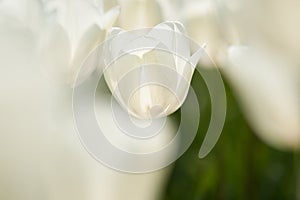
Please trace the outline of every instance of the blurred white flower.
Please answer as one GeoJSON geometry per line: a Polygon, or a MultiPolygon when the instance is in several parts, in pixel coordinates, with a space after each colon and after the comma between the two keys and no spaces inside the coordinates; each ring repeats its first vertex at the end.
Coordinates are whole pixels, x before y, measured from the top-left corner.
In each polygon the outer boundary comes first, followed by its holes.
{"type": "Polygon", "coordinates": [[[117,25],[124,29],[129,30],[135,29],[139,28],[152,27],[161,22],[162,22],[162,12],[160,7],[156,0],[119,0],[119,3],[121,7],[121,13],[117,25]]]}
{"type": "Polygon", "coordinates": [[[258,48],[263,48],[267,51],[275,51],[284,56],[288,57],[288,60],[299,60],[300,53],[300,25],[299,27],[300,14],[299,10],[300,2],[293,0],[288,0],[283,2],[267,0],[262,1],[258,0],[249,1],[227,0],[221,0],[220,8],[219,12],[224,13],[227,19],[233,22],[238,29],[240,35],[244,42],[248,44],[254,45],[258,48]]]}
{"type": "MultiPolygon", "coordinates": [[[[104,8],[102,4],[92,4],[84,0],[65,0],[61,1],[57,0],[49,0],[45,2],[45,8],[48,13],[54,17],[48,21],[41,44],[41,53],[40,57],[42,68],[46,70],[47,73],[53,73],[56,77],[65,81],[72,85],[77,75],[79,68],[84,60],[93,49],[101,42],[105,39],[106,32],[113,24],[117,18],[120,10],[118,6],[114,7],[106,12],[104,12],[104,8]]],[[[85,69],[85,73],[81,73],[80,81],[84,81],[95,69],[87,68],[89,69],[85,69]]]]}
{"type": "MultiPolygon", "coordinates": [[[[225,33],[228,33],[228,31],[222,33],[218,17],[216,2],[208,0],[191,0],[187,1],[181,0],[119,0],[121,8],[121,13],[117,25],[126,30],[130,30],[138,28],[152,27],[164,21],[180,21],[185,27],[187,31],[187,35],[200,44],[206,43],[207,47],[206,50],[217,64],[223,64],[225,61],[226,49],[231,42],[237,40],[237,35],[233,27],[231,27],[230,39],[225,33]]],[[[203,65],[210,67],[211,61],[203,59],[201,61],[203,65]]]]}
{"type": "MultiPolygon", "coordinates": [[[[300,15],[297,9],[299,6],[299,2],[295,1],[276,2],[272,1],[257,1],[255,0],[250,2],[233,0],[229,1],[224,0],[219,3],[219,12],[225,15],[224,23],[231,21],[239,31],[241,42],[248,46],[247,48],[241,45],[229,48],[228,53],[228,61],[227,66],[223,68],[224,72],[238,96],[245,114],[253,128],[262,139],[269,144],[275,147],[283,149],[294,149],[300,147],[300,85],[299,48],[300,44],[298,23],[300,20],[300,15]]],[[[226,33],[226,28],[222,30],[226,33]]]]}
{"type": "MultiPolygon", "coordinates": [[[[163,11],[163,16],[164,20],[177,20],[184,24],[186,28],[188,36],[195,40],[199,44],[207,43],[206,51],[216,64],[223,65],[226,60],[226,50],[229,45],[236,40],[237,35],[234,28],[226,26],[227,30],[225,33],[221,31],[223,24],[219,23],[219,13],[218,13],[216,1],[206,0],[191,0],[187,1],[181,0],[158,0],[159,4],[163,11]],[[229,33],[230,28],[230,35],[229,33]]],[[[202,66],[207,67],[211,67],[211,60],[207,60],[203,59],[201,62],[202,66]]]]}
{"type": "MultiPolygon", "coordinates": [[[[268,0],[260,1],[219,0],[215,1],[199,0],[182,1],[158,0],[163,12],[164,19],[179,20],[186,26],[189,35],[199,43],[207,42],[207,51],[212,58],[222,69],[238,96],[246,116],[254,130],[267,143],[278,148],[294,148],[300,146],[299,115],[299,96],[300,69],[299,65],[300,29],[299,23],[300,19],[299,2],[291,0],[283,2],[276,2],[268,0]],[[250,47],[247,49],[242,44],[250,47]]],[[[201,65],[208,65],[202,60],[201,65]]]]}
{"type": "Polygon", "coordinates": [[[107,68],[104,72],[105,78],[109,86],[112,93],[123,107],[136,117],[143,118],[159,117],[166,116],[173,113],[181,106],[185,99],[188,91],[190,82],[196,65],[202,54],[202,47],[191,56],[190,49],[189,39],[185,37],[185,30],[183,25],[178,22],[166,22],[158,25],[147,31],[146,35],[140,36],[141,35],[134,36],[135,32],[131,32],[131,38],[119,36],[125,33],[122,29],[113,29],[111,37],[117,36],[112,41],[106,49],[110,49],[112,58],[107,61],[107,68]],[[122,79],[125,79],[124,84],[122,84],[122,79]]]}
{"type": "Polygon", "coordinates": [[[56,200],[67,199],[80,200],[85,199],[89,200],[100,199],[114,200],[123,199],[156,199],[162,187],[167,171],[163,170],[158,172],[141,175],[122,174],[101,165],[87,154],[74,131],[71,106],[71,89],[67,86],[46,79],[40,74],[38,61],[43,61],[43,65],[48,69],[53,67],[55,72],[61,72],[64,79],[68,77],[72,80],[76,67],[97,42],[104,38],[104,30],[110,27],[118,12],[118,7],[106,13],[101,12],[101,1],[62,1],[44,2],[37,0],[1,0],[0,5],[0,77],[1,82],[0,119],[1,123],[0,132],[0,189],[0,199],[11,200],[34,200],[47,199],[56,200]],[[41,58],[40,50],[44,50],[41,58]]]}
{"type": "Polygon", "coordinates": [[[230,82],[237,93],[243,109],[253,128],[264,141],[278,148],[299,148],[300,142],[300,109],[299,80],[293,71],[288,68],[288,64],[272,54],[247,47],[236,46],[229,49],[229,61],[228,66],[223,68],[225,73],[228,77],[230,82]]]}

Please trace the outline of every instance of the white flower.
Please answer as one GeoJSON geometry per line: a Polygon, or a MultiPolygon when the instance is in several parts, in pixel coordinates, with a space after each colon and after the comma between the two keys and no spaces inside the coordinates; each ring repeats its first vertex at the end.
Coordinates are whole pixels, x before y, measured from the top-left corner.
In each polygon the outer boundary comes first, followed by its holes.
{"type": "Polygon", "coordinates": [[[283,2],[277,1],[265,1],[255,0],[247,2],[248,1],[230,0],[221,0],[222,4],[219,5],[219,12],[227,14],[226,18],[234,23],[238,30],[244,43],[254,45],[258,48],[263,48],[267,51],[276,51],[282,56],[286,56],[290,60],[299,60],[300,44],[300,25],[299,27],[300,14],[299,10],[300,2],[293,0],[288,0],[283,2]]]}
{"type": "MultiPolygon", "coordinates": [[[[262,1],[255,0],[250,2],[232,1],[223,0],[219,6],[219,13],[226,13],[226,18],[234,24],[240,35],[240,37],[245,45],[237,45],[228,49],[228,61],[227,65],[223,70],[231,84],[237,95],[247,118],[255,131],[265,142],[275,147],[282,149],[294,149],[300,147],[300,96],[299,92],[300,88],[299,84],[300,80],[299,53],[300,40],[299,37],[300,30],[298,23],[300,19],[300,15],[297,9],[299,6],[299,2],[295,1],[278,2],[262,1]]],[[[226,33],[226,28],[222,30],[226,33]]]]}
{"type": "Polygon", "coordinates": [[[223,70],[229,79],[238,96],[245,114],[253,128],[264,141],[278,148],[299,148],[300,142],[300,104],[299,85],[299,81],[294,73],[287,66],[287,64],[273,55],[254,49],[236,46],[229,49],[229,63],[223,70]]]}
{"type": "MultiPolygon", "coordinates": [[[[83,61],[90,52],[101,42],[105,39],[106,30],[110,28],[116,19],[119,13],[119,6],[114,7],[105,13],[104,8],[96,4],[92,4],[84,0],[65,0],[61,1],[57,0],[49,0],[44,4],[48,13],[53,15],[53,19],[48,22],[48,26],[45,30],[44,36],[41,45],[41,60],[43,69],[46,69],[47,73],[51,72],[56,76],[72,85],[79,69],[83,61]]],[[[87,68],[89,69],[85,69],[85,73],[81,73],[80,82],[85,80],[95,69],[87,68]]]]}
{"type": "Polygon", "coordinates": [[[111,34],[112,40],[107,48],[110,49],[111,57],[107,62],[107,68],[104,72],[105,78],[111,91],[121,105],[127,109],[129,113],[136,117],[143,118],[159,117],[168,115],[176,111],[182,104],[186,97],[191,79],[196,65],[202,53],[202,47],[191,56],[190,53],[189,39],[184,36],[185,31],[183,25],[177,22],[166,22],[146,31],[145,35],[135,35],[135,32],[125,32],[120,29],[114,29],[111,34]],[[122,37],[122,33],[124,35],[127,33],[127,37],[122,37]]]}
{"type": "MultiPolygon", "coordinates": [[[[219,14],[217,9],[217,5],[215,1],[207,0],[188,0],[190,1],[178,0],[174,1],[170,0],[158,0],[159,4],[163,11],[163,16],[164,20],[177,20],[181,22],[186,28],[188,35],[199,44],[207,43],[206,51],[211,58],[219,65],[223,65],[226,60],[226,50],[230,42],[236,41],[236,36],[235,31],[232,27],[228,27],[228,24],[226,24],[226,32],[221,32],[222,24],[219,23],[219,14]]],[[[211,67],[211,61],[203,59],[201,62],[202,66],[211,67]]]]}
{"type": "Polygon", "coordinates": [[[300,146],[299,116],[299,90],[300,70],[299,63],[300,41],[299,37],[300,31],[299,20],[300,22],[299,2],[291,0],[284,2],[273,2],[256,0],[252,1],[226,0],[217,1],[201,0],[179,1],[163,0],[158,0],[159,3],[162,8],[164,19],[179,20],[185,25],[188,33],[192,38],[201,43],[203,42],[207,43],[207,51],[212,58],[222,69],[232,86],[237,95],[246,116],[256,133],[266,142],[277,148],[294,148],[300,146]],[[245,48],[241,43],[250,48],[245,48]]]}
{"type": "MultiPolygon", "coordinates": [[[[63,85],[59,85],[46,79],[40,74],[37,61],[42,59],[37,56],[41,36],[46,38],[49,24],[53,24],[52,30],[57,30],[57,36],[53,31],[48,36],[51,40],[47,43],[54,48],[44,49],[44,55],[49,59],[43,63],[49,67],[54,67],[65,75],[70,74],[70,58],[65,57],[76,46],[71,46],[71,37],[81,39],[81,33],[85,35],[85,28],[89,29],[90,22],[80,21],[81,25],[73,30],[65,28],[55,17],[50,20],[51,15],[44,13],[44,4],[37,0],[1,0],[0,5],[0,72],[1,80],[0,89],[1,93],[0,132],[0,156],[1,164],[0,177],[0,188],[7,188],[0,191],[0,199],[13,200],[17,199],[30,200],[50,199],[55,200],[64,199],[83,200],[105,199],[109,200],[126,198],[133,199],[155,199],[166,176],[166,171],[162,170],[158,172],[144,175],[133,175],[120,173],[103,166],[90,157],[82,147],[74,130],[71,109],[71,89],[63,85]],[[78,30],[83,24],[84,28],[82,32],[78,30]]],[[[85,8],[90,6],[82,1],[79,10],[70,13],[70,22],[75,22],[72,17],[84,17],[80,13],[85,15],[96,12],[100,7],[94,6],[92,10],[85,8]]],[[[56,5],[57,13],[67,13],[62,10],[70,7],[61,7],[56,5]]],[[[77,49],[72,51],[78,52],[84,41],[77,41],[77,49]]],[[[88,42],[96,41],[92,38],[88,38],[88,42]]],[[[84,52],[73,55],[84,56],[84,52]]],[[[65,25],[69,26],[69,22],[65,21],[65,25]]],[[[64,2],[58,2],[63,6],[64,2]]]]}

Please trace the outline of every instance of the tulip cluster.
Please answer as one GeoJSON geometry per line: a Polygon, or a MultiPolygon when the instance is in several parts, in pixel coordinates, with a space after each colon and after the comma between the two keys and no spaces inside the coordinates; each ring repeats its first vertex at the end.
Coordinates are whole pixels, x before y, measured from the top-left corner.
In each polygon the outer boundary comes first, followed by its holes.
{"type": "MultiPolygon", "coordinates": [[[[204,48],[191,52],[189,42],[183,35],[188,36],[200,44],[207,43],[206,51],[217,65],[234,92],[245,116],[255,133],[267,144],[275,148],[287,150],[298,150],[300,146],[300,54],[300,22],[299,2],[294,0],[279,1],[257,0],[248,1],[244,0],[118,0],[0,0],[0,74],[1,78],[0,133],[0,189],[0,199],[58,199],[125,199],[156,199],[169,169],[140,176],[119,173],[101,166],[87,155],[75,134],[72,112],[72,89],[89,80],[98,70],[102,70],[110,92],[101,83],[97,94],[102,95],[104,116],[111,116],[111,110],[106,110],[113,96],[138,124],[144,120],[169,116],[182,106],[186,98],[194,71],[197,66],[206,69],[211,67],[211,62],[204,59],[198,64],[204,48]],[[140,37],[133,35],[130,40],[122,40],[122,34],[138,28],[147,28],[147,33],[140,37]],[[103,42],[107,45],[100,56],[92,57],[86,66],[86,60],[95,49],[103,42]]],[[[155,144],[163,143],[176,126],[170,122],[164,129],[166,135],[155,140],[155,144]]],[[[112,120],[105,119],[116,141],[123,139],[112,120]]],[[[142,145],[134,146],[131,140],[122,141],[124,146],[139,150],[145,150],[142,145]]]]}

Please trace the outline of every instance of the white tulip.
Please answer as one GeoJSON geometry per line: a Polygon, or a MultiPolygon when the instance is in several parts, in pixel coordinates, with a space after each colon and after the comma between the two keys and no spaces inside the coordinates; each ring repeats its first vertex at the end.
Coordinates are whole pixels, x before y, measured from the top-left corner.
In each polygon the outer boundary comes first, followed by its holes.
{"type": "MultiPolygon", "coordinates": [[[[48,74],[50,73],[56,76],[55,79],[61,79],[73,85],[79,69],[84,60],[93,49],[94,47],[105,39],[106,30],[110,28],[116,19],[119,13],[119,6],[114,7],[105,13],[103,8],[96,4],[92,4],[84,0],[77,0],[73,1],[65,0],[61,1],[55,0],[50,0],[45,3],[46,11],[53,16],[53,19],[48,22],[48,26],[45,30],[44,37],[42,38],[41,49],[41,54],[42,68],[45,69],[48,74]]],[[[89,69],[85,69],[85,73],[81,73],[80,82],[84,81],[95,69],[87,68],[89,69]]]]}
{"type": "Polygon", "coordinates": [[[236,46],[229,49],[229,64],[223,69],[236,92],[243,108],[250,123],[260,138],[269,144],[282,149],[290,148],[294,149],[300,147],[300,96],[297,92],[299,89],[297,77],[292,71],[287,68],[287,64],[273,55],[249,48],[236,46]]]}
{"type": "MultiPolygon", "coordinates": [[[[279,1],[263,0],[265,1],[255,0],[251,1],[227,0],[221,0],[219,13],[226,13],[226,18],[234,23],[238,29],[239,33],[243,39],[245,43],[253,45],[260,48],[265,48],[265,51],[274,50],[281,54],[283,56],[287,56],[290,61],[292,59],[299,60],[300,44],[300,25],[299,27],[300,14],[299,10],[300,2],[293,0],[288,0],[283,2],[279,1]]],[[[226,32],[226,28],[222,31],[226,32]]]]}
{"type": "MultiPolygon", "coordinates": [[[[267,143],[275,147],[282,149],[294,149],[300,147],[300,106],[299,83],[300,79],[299,54],[299,48],[300,44],[298,23],[300,19],[300,15],[297,9],[300,3],[292,0],[283,2],[259,1],[256,0],[252,1],[221,0],[219,6],[219,13],[223,13],[225,17],[220,21],[225,24],[228,21],[235,25],[243,42],[248,48],[237,46],[233,47],[228,50],[229,61],[223,70],[227,76],[238,96],[245,114],[256,133],[267,143]]],[[[227,32],[226,25],[222,31],[227,32]]]]}
{"type": "MultiPolygon", "coordinates": [[[[217,5],[215,1],[207,0],[188,0],[190,1],[178,0],[175,1],[171,0],[158,0],[159,4],[163,11],[163,16],[164,20],[177,20],[181,22],[186,28],[188,35],[199,44],[207,43],[206,51],[216,64],[223,65],[226,60],[226,50],[229,44],[238,40],[238,38],[234,28],[230,27],[226,23],[226,32],[222,32],[221,29],[224,25],[219,23],[219,14],[217,9],[217,5]]],[[[205,67],[215,67],[210,65],[212,64],[210,58],[209,60],[201,59],[201,65],[205,67]]]]}
{"type": "Polygon", "coordinates": [[[190,53],[189,39],[184,36],[185,32],[183,25],[177,22],[168,22],[157,25],[142,36],[135,36],[133,31],[129,39],[126,37],[122,38],[122,34],[127,33],[119,29],[115,29],[111,34],[116,38],[111,41],[108,47],[111,51],[111,58],[107,60],[113,63],[105,63],[108,65],[104,72],[105,78],[112,93],[122,106],[132,115],[139,118],[146,118],[166,116],[176,111],[182,104],[186,97],[191,79],[196,65],[201,55],[203,49],[201,48],[191,56],[190,53]],[[122,83],[122,79],[125,79],[126,87],[122,83]],[[121,55],[122,51],[126,54],[121,55]]]}
{"type": "MultiPolygon", "coordinates": [[[[134,175],[120,173],[101,165],[87,154],[74,131],[71,108],[71,88],[45,79],[39,71],[37,60],[43,60],[43,58],[37,56],[38,48],[44,49],[44,67],[53,67],[55,72],[62,72],[64,77],[73,73],[70,66],[71,59],[67,55],[75,51],[73,59],[81,61],[74,56],[84,57],[85,52],[80,53],[82,44],[85,50],[90,50],[81,38],[87,37],[90,44],[97,41],[87,36],[86,31],[97,38],[98,28],[96,32],[84,30],[93,22],[80,20],[78,27],[71,23],[77,20],[73,20],[72,16],[79,18],[92,13],[96,13],[95,9],[99,9],[100,3],[94,7],[83,2],[72,3],[68,6],[63,2],[56,2],[55,9],[58,16],[54,17],[55,13],[45,13],[43,4],[39,1],[31,0],[1,0],[0,5],[0,70],[1,82],[0,119],[1,123],[0,132],[0,161],[1,165],[0,176],[0,199],[11,200],[38,200],[42,199],[61,200],[65,199],[80,200],[84,199],[88,200],[105,199],[109,200],[128,199],[158,199],[166,173],[165,170],[144,175],[134,175]],[[39,42],[41,37],[48,42],[49,46],[45,47],[39,42]],[[68,12],[69,7],[74,6],[80,10],[68,12]],[[66,12],[70,14],[70,19],[64,21],[66,12]],[[49,29],[49,24],[53,24],[50,30],[55,31],[45,35],[49,29]],[[84,6],[78,8],[78,4],[84,6]]],[[[105,29],[110,26],[112,16],[102,21],[105,29]]],[[[115,16],[116,10],[110,13],[115,16]]],[[[86,19],[93,21],[93,17],[86,19]]]]}

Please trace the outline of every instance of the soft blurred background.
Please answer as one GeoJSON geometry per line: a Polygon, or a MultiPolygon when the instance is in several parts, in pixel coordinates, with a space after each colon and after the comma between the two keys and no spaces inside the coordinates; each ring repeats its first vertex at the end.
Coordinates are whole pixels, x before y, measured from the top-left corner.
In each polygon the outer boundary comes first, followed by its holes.
{"type": "MultiPolygon", "coordinates": [[[[67,199],[80,200],[114,200],[199,199],[300,199],[300,27],[300,1],[294,0],[150,0],[0,0],[0,179],[0,199],[9,200],[63,200],[67,199]],[[152,27],[166,20],[178,20],[186,27],[188,35],[200,44],[206,43],[208,53],[221,71],[225,83],[227,98],[227,117],[220,139],[210,154],[202,160],[197,156],[210,120],[210,99],[205,83],[199,74],[195,72],[191,84],[196,89],[200,104],[201,116],[198,133],[192,145],[185,154],[172,165],[156,172],[137,175],[118,172],[102,165],[92,158],[83,148],[75,131],[72,116],[72,89],[75,75],[82,61],[97,44],[105,39],[106,32],[115,25],[127,30],[145,27],[152,27]]],[[[97,93],[106,96],[111,96],[103,80],[97,93]]],[[[201,62],[201,67],[209,72],[212,66],[210,62],[201,62]]],[[[88,69],[84,76],[79,78],[85,81],[94,69],[88,69]]],[[[173,115],[175,124],[180,112],[179,111],[173,115]]]]}
{"type": "MultiPolygon", "coordinates": [[[[197,156],[207,127],[205,124],[209,122],[210,111],[209,98],[202,99],[200,106],[202,110],[202,117],[198,134],[192,145],[186,153],[176,162],[166,188],[164,199],[299,199],[299,154],[295,151],[284,151],[274,148],[263,142],[257,137],[255,132],[248,124],[243,115],[235,97],[226,83],[227,98],[228,102],[227,113],[227,117],[222,134],[217,144],[209,155],[200,161],[197,156]]],[[[200,91],[207,92],[205,84],[199,75],[195,74],[192,83],[198,85],[200,91]]]]}

